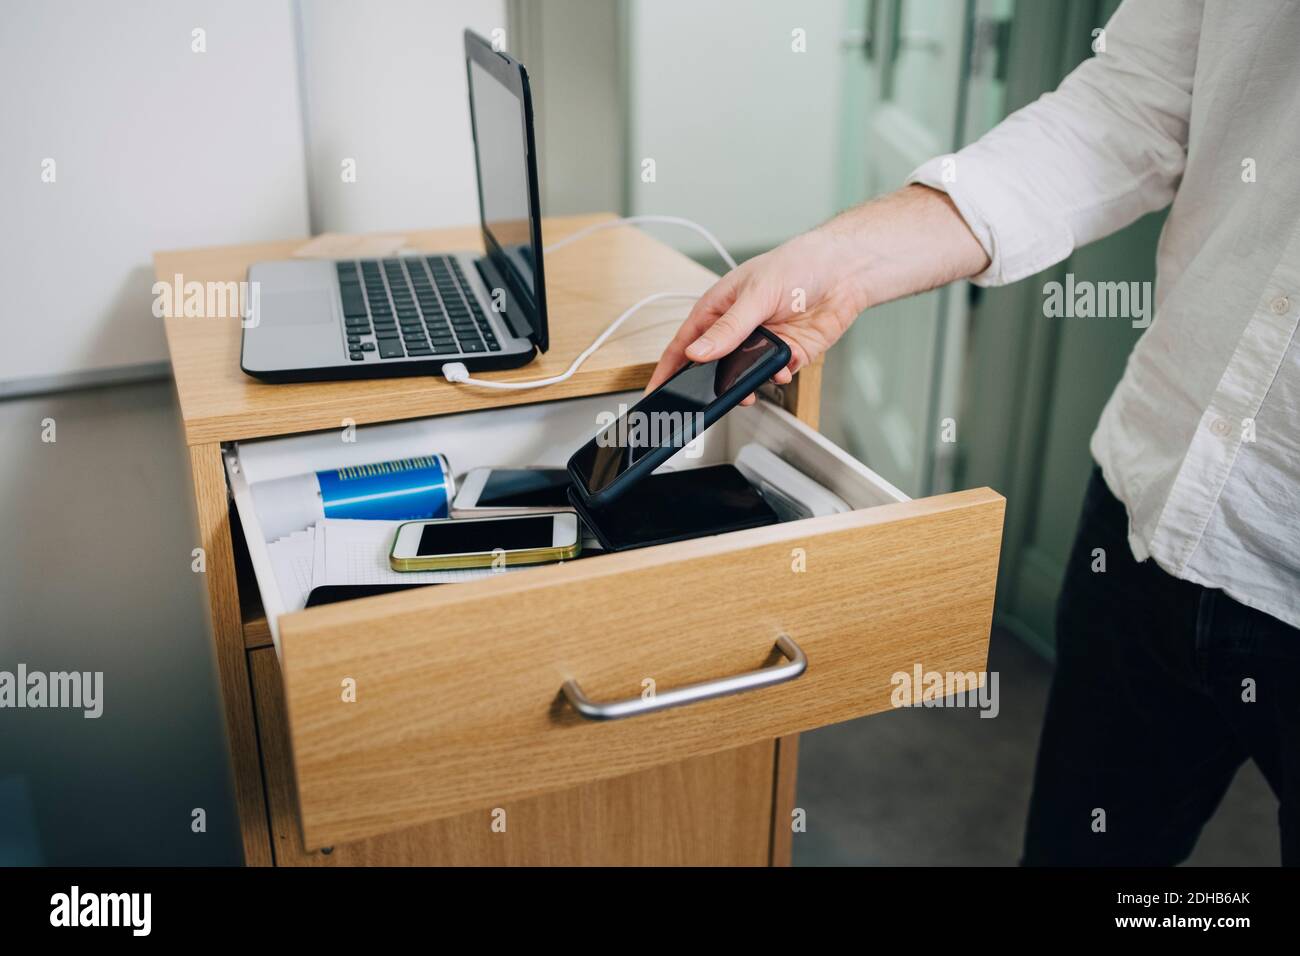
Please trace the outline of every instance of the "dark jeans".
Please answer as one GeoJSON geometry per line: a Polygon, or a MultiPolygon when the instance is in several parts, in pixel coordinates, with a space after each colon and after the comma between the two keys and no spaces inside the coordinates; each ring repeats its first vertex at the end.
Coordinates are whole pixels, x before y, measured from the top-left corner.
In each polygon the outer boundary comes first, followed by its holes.
{"type": "Polygon", "coordinates": [[[1152,561],[1137,564],[1128,548],[1126,509],[1109,491],[1097,469],[1091,479],[1057,611],[1057,662],[1040,744],[1022,862],[1026,865],[1166,866],[1185,861],[1240,765],[1249,758],[1256,761],[1278,798],[1282,863],[1300,866],[1300,631],[1213,590],[1169,576],[1152,561]],[[1104,549],[1105,573],[1094,572],[1094,549],[1104,549]]]}

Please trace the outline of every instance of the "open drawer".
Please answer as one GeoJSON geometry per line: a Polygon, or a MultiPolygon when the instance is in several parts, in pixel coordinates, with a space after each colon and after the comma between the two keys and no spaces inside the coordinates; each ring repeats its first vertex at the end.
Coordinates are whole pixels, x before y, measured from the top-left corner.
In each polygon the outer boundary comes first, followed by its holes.
{"type": "Polygon", "coordinates": [[[757,441],[846,500],[855,511],[299,611],[285,607],[248,483],[321,468],[442,452],[458,473],[480,466],[561,465],[598,427],[598,415],[638,396],[608,395],[361,428],[349,444],[335,432],[240,443],[225,450],[229,479],[280,661],[305,846],[309,849],[361,839],[438,818],[831,724],[891,707],[891,676],[899,671],[982,672],[986,657],[1005,502],[985,488],[913,501],[795,418],[766,401],[732,412],[669,465],[684,468],[733,460],[741,446],[757,441]]]}

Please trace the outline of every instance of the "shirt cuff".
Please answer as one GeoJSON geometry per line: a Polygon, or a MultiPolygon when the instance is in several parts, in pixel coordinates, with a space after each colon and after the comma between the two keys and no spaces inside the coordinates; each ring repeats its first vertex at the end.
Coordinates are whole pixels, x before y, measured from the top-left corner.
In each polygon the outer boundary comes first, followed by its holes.
{"type": "Polygon", "coordinates": [[[1020,212],[1021,196],[1006,195],[1012,188],[995,174],[987,174],[979,158],[969,148],[959,153],[936,157],[922,164],[907,177],[906,184],[920,184],[947,194],[990,259],[989,267],[968,280],[978,286],[1001,286],[1024,278],[1063,260],[1074,249],[1069,230],[1035,228],[1020,212]]]}

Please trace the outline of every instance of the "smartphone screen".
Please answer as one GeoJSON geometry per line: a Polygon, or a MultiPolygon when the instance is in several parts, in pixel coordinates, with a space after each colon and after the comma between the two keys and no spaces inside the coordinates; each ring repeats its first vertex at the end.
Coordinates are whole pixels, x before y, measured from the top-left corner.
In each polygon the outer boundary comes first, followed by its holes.
{"type": "Polygon", "coordinates": [[[568,507],[567,490],[570,480],[568,473],[563,469],[495,469],[491,470],[474,507],[552,507],[563,508],[568,507]]]}
{"type": "Polygon", "coordinates": [[[490,553],[500,548],[506,551],[528,550],[553,547],[554,515],[537,515],[495,520],[455,520],[428,524],[423,527],[416,552],[418,557],[474,553],[490,553]]]}
{"type": "MultiPolygon", "coordinates": [[[[704,427],[704,411],[716,403],[718,398],[761,366],[770,363],[781,353],[788,362],[788,348],[781,342],[757,330],[731,354],[712,362],[688,365],[662,386],[636,404],[627,414],[608,426],[573,456],[570,466],[588,496],[599,494],[645,457],[663,448],[679,449],[698,436],[704,427]]],[[[767,376],[776,373],[778,365],[767,376]]]]}

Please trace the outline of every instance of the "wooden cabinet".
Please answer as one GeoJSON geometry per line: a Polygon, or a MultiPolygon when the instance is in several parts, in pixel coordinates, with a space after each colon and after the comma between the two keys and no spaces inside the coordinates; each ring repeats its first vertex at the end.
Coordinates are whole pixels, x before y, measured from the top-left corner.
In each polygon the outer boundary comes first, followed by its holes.
{"type": "MultiPolygon", "coordinates": [[[[457,468],[536,463],[539,434],[567,449],[595,430],[594,410],[643,382],[682,312],[648,319],[563,389],[495,395],[431,380],[267,386],[243,378],[236,365],[238,323],[223,334],[167,320],[209,568],[214,631],[248,862],[286,865],[534,863],[760,864],[789,862],[798,732],[889,708],[893,672],[984,670],[1002,523],[1003,499],[986,488],[912,501],[816,433],[817,368],[799,374],[794,385],[733,413],[707,433],[700,463],[730,460],[746,442],[763,444],[844,498],[855,510],[842,514],[299,611],[279,595],[244,472],[260,448],[312,456],[313,438],[275,439],[337,426],[340,411],[359,425],[406,419],[408,424],[383,426],[389,442],[429,426],[457,468]],[[591,701],[636,700],[649,685],[657,694],[778,666],[787,655],[804,663],[780,683],[618,720],[589,720],[562,691],[568,682],[591,701]]],[[[621,226],[602,235],[584,264],[547,269],[555,348],[536,364],[502,377],[531,378],[563,365],[629,302],[656,288],[706,287],[708,273],[635,230],[621,226]]],[[[158,271],[230,279],[251,261],[290,251],[259,246],[159,255],[158,271]]],[[[426,250],[468,243],[454,231],[412,236],[426,250]]],[[[548,221],[551,239],[590,220],[548,221]]]]}

